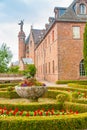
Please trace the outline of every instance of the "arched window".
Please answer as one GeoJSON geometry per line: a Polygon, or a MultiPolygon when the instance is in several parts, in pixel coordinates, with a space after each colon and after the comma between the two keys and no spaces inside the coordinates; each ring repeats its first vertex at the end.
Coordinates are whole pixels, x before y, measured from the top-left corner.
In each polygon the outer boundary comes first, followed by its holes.
{"type": "Polygon", "coordinates": [[[86,6],[84,4],[80,4],[80,14],[86,14],[86,6]]]}
{"type": "Polygon", "coordinates": [[[81,60],[80,65],[80,76],[85,76],[85,72],[84,65],[84,60],[81,60]]]}

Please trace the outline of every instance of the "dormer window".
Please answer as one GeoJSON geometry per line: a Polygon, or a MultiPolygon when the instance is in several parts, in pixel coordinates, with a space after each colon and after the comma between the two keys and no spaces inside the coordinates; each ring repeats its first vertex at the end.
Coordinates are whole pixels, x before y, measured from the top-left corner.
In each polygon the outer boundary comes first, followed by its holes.
{"type": "Polygon", "coordinates": [[[80,4],[80,14],[86,14],[86,8],[85,4],[80,4]]]}

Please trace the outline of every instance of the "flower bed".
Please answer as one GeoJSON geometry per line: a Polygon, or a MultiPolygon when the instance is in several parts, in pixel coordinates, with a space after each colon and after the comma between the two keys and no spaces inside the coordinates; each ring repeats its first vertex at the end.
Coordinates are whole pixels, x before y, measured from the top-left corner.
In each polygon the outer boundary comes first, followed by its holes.
{"type": "Polygon", "coordinates": [[[4,108],[0,108],[0,116],[4,116],[2,115],[7,116],[48,116],[57,115],[55,116],[61,115],[65,115],[78,114],[78,111],[75,111],[75,112],[71,110],[65,110],[67,111],[61,110],[62,111],[58,110],[55,110],[53,109],[45,111],[46,110],[42,109],[40,111],[40,109],[33,111],[19,111],[17,107],[15,110],[10,109],[9,111],[6,107],[4,108]]]}

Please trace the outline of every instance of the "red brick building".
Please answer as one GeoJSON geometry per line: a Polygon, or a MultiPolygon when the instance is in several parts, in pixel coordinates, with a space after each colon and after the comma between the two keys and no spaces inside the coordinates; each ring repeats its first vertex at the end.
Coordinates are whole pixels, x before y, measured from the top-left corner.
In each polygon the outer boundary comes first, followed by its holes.
{"type": "Polygon", "coordinates": [[[37,74],[36,76],[42,79],[49,80],[47,81],[67,80],[75,80],[84,79],[85,77],[84,65],[83,58],[83,36],[85,24],[87,20],[87,0],[74,0],[68,8],[56,7],[54,8],[55,18],[49,17],[49,23],[45,25],[46,29],[44,30],[40,30],[31,28],[30,33],[30,34],[26,40],[24,40],[25,36],[24,32],[22,32],[20,31],[18,36],[19,38],[19,59],[24,57],[28,58],[32,58],[37,68],[37,74]],[[22,35],[22,42],[20,39],[22,35]]]}

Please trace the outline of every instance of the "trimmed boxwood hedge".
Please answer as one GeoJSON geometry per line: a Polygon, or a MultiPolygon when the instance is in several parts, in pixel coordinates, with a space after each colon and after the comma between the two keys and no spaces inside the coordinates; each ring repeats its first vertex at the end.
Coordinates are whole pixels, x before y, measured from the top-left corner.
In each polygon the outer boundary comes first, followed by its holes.
{"type": "Polygon", "coordinates": [[[82,130],[87,129],[87,113],[83,113],[85,114],[72,115],[58,116],[38,117],[0,117],[0,130],[20,130],[18,129],[25,130],[79,130],[77,129],[82,130]]]}
{"type": "Polygon", "coordinates": [[[85,104],[87,104],[87,99],[74,99],[73,102],[85,104]]]}
{"type": "Polygon", "coordinates": [[[39,109],[43,109],[47,110],[50,109],[61,110],[63,106],[61,103],[45,103],[47,104],[43,103],[41,103],[37,104],[39,103],[29,104],[9,104],[3,103],[1,104],[0,102],[0,107],[2,108],[6,107],[9,111],[9,109],[13,109],[13,110],[17,108],[21,111],[23,110],[27,111],[31,110],[29,111],[33,111],[39,109]]]}
{"type": "Polygon", "coordinates": [[[15,98],[20,98],[16,92],[14,91],[0,91],[0,98],[12,98],[10,99],[15,98]]]}
{"type": "Polygon", "coordinates": [[[87,89],[76,88],[68,87],[61,87],[57,86],[59,87],[48,87],[49,90],[60,90],[64,91],[62,90],[67,91],[78,91],[83,92],[87,92],[87,89]]]}
{"type": "Polygon", "coordinates": [[[87,85],[82,85],[71,83],[69,83],[68,86],[71,87],[84,89],[87,89],[87,85]]]}
{"type": "Polygon", "coordinates": [[[0,84],[0,88],[5,88],[11,86],[15,86],[19,84],[16,82],[14,83],[8,83],[0,84]]]}
{"type": "MultiPolygon", "coordinates": [[[[70,96],[71,96],[71,94],[65,91],[57,90],[48,90],[44,96],[42,97],[53,98],[55,99],[58,94],[66,94],[70,96]]],[[[17,91],[0,91],[0,97],[3,98],[1,97],[6,98],[20,98],[16,92],[17,91]]]]}
{"type": "Polygon", "coordinates": [[[56,81],[56,84],[62,84],[75,83],[80,84],[87,85],[87,80],[59,80],[61,81],[56,81]]]}
{"type": "Polygon", "coordinates": [[[65,102],[63,105],[63,109],[66,109],[64,110],[69,109],[69,110],[72,109],[73,111],[77,111],[81,113],[87,112],[87,104],[74,103],[70,102],[65,102]]]}
{"type": "Polygon", "coordinates": [[[45,97],[52,98],[54,98],[55,99],[58,94],[64,94],[70,97],[71,99],[71,94],[69,92],[58,90],[48,90],[45,95],[45,97]]]}

